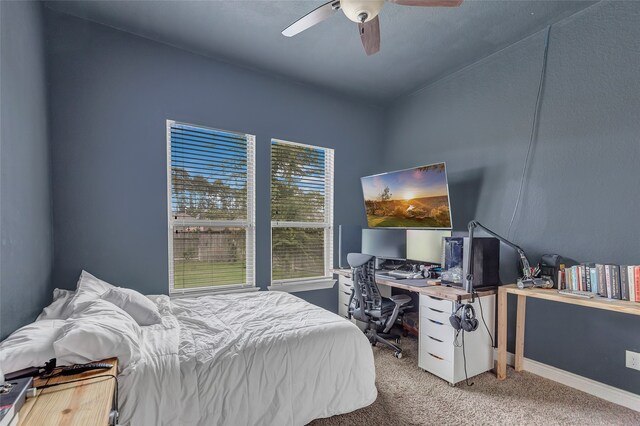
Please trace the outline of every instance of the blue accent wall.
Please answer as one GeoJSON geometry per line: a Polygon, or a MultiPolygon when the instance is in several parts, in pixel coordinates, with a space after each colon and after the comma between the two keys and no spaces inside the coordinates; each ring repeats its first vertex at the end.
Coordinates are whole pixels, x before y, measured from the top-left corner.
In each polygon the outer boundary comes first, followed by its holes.
{"type": "MultiPolygon", "coordinates": [[[[541,99],[540,120],[527,171],[521,202],[509,238],[523,247],[535,263],[543,253],[558,253],[566,257],[586,262],[640,264],[640,229],[638,225],[640,174],[640,50],[640,2],[602,2],[554,25],[551,31],[547,74],[541,99]]],[[[474,218],[505,237],[514,208],[530,135],[544,47],[543,31],[394,103],[391,107],[386,139],[385,171],[441,161],[447,162],[454,228],[461,230],[474,218]]],[[[527,357],[640,395],[640,374],[625,367],[625,350],[640,351],[640,317],[607,312],[544,301],[528,301],[525,340],[525,357],[527,357]]],[[[516,260],[511,250],[504,248],[501,272],[503,281],[512,283],[516,275],[516,260]]],[[[513,351],[515,304],[511,301],[509,350],[513,351]]]]}
{"type": "MultiPolygon", "coordinates": [[[[380,108],[322,90],[220,62],[111,28],[47,10],[51,94],[52,179],[54,204],[55,256],[54,281],[57,287],[73,288],[82,268],[112,283],[148,293],[168,293],[166,138],[165,120],[169,119],[256,135],[256,254],[257,284],[264,289],[270,282],[270,140],[276,138],[335,149],[335,223],[365,223],[359,177],[376,171],[382,143],[383,112],[380,108]]],[[[337,311],[337,289],[296,293],[301,297],[333,311],[337,311]]]]}
{"type": "Polygon", "coordinates": [[[51,298],[51,272],[53,256],[51,206],[47,128],[46,81],[42,9],[39,2],[11,2],[1,1],[0,6],[0,109],[0,232],[1,236],[0,257],[0,339],[4,338],[17,328],[34,320],[42,308],[51,298]]]}

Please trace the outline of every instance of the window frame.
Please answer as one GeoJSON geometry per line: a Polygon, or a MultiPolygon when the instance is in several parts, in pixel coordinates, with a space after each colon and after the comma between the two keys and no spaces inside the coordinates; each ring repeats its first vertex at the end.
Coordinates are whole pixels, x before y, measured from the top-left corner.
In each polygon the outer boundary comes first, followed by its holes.
{"type": "Polygon", "coordinates": [[[273,202],[272,184],[271,184],[273,160],[272,153],[273,142],[280,144],[323,150],[325,155],[325,163],[324,180],[325,184],[324,217],[323,222],[306,222],[273,220],[270,208],[270,253],[271,275],[269,290],[292,291],[305,291],[333,287],[335,281],[331,272],[333,261],[334,205],[334,181],[335,149],[290,141],[276,138],[272,138],[269,145],[270,155],[270,177],[269,181],[270,189],[270,202],[273,202]],[[294,278],[274,280],[273,275],[273,228],[324,228],[324,275],[315,277],[294,278]]]}
{"type": "Polygon", "coordinates": [[[255,150],[255,135],[220,129],[202,125],[167,119],[166,123],[167,177],[167,206],[168,266],[169,296],[176,297],[195,296],[216,293],[223,293],[243,291],[257,291],[255,263],[256,247],[255,240],[256,236],[255,225],[255,171],[256,167],[255,150]],[[172,183],[171,130],[174,125],[183,125],[236,135],[246,138],[247,142],[247,220],[210,220],[206,219],[178,220],[174,219],[172,207],[173,198],[172,183]],[[246,244],[245,249],[246,282],[239,284],[213,285],[198,287],[176,289],[174,285],[173,239],[174,229],[177,226],[233,227],[245,229],[246,244]]]}

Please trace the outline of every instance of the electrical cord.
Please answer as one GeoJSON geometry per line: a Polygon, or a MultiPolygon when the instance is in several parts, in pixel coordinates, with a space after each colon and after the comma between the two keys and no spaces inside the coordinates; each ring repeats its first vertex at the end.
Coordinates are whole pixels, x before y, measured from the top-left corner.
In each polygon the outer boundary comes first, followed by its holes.
{"type": "MultiPolygon", "coordinates": [[[[454,340],[454,346],[462,348],[463,360],[463,364],[465,376],[465,382],[467,386],[473,386],[475,382],[470,382],[468,377],[466,355],[464,336],[465,332],[463,329],[458,329],[456,333],[454,340]],[[461,344],[457,343],[459,334],[461,337],[461,344]]],[[[476,290],[474,288],[472,291],[472,297],[477,298],[480,310],[480,315],[483,323],[491,340],[492,345],[493,349],[495,346],[495,342],[493,337],[489,329],[484,317],[483,309],[480,297],[476,290]]]]}
{"type": "Polygon", "coordinates": [[[465,331],[463,329],[459,329],[456,333],[454,340],[454,346],[463,348],[462,349],[463,357],[463,362],[465,377],[465,381],[467,386],[471,386],[475,383],[469,381],[467,370],[466,354],[465,350],[464,335],[465,331]],[[461,335],[461,344],[458,344],[458,336],[461,335]]]}
{"type": "Polygon", "coordinates": [[[480,316],[485,328],[486,329],[491,341],[492,347],[494,348],[496,347],[494,338],[486,323],[483,312],[483,309],[480,297],[477,292],[477,290],[473,289],[472,294],[473,295],[477,298],[480,310],[480,316]]]}
{"type": "Polygon", "coordinates": [[[524,162],[520,184],[518,193],[512,216],[508,227],[507,238],[509,238],[514,220],[519,206],[526,174],[528,163],[536,133],[538,122],[540,106],[542,91],[546,74],[548,58],[549,42],[551,28],[551,24],[547,29],[545,40],[543,59],[535,105],[535,107],[530,136],[528,147],[524,162]]]}
{"type": "Polygon", "coordinates": [[[465,349],[464,336],[465,332],[466,331],[462,330],[462,346],[463,358],[465,377],[466,384],[467,386],[471,386],[475,383],[473,382],[469,383],[469,380],[467,370],[467,366],[465,349]]]}

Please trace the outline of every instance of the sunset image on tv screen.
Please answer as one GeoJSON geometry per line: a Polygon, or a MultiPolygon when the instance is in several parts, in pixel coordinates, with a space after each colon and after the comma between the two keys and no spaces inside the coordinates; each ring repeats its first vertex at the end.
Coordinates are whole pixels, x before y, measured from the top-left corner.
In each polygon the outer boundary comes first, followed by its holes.
{"type": "Polygon", "coordinates": [[[369,227],[439,228],[452,228],[447,180],[445,163],[435,164],[361,178],[369,227]]]}

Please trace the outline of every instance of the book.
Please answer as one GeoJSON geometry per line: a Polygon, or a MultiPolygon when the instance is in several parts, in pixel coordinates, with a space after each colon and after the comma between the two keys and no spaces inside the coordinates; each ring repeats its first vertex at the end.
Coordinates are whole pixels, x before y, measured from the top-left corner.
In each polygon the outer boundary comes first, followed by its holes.
{"type": "Polygon", "coordinates": [[[571,273],[572,283],[571,288],[572,290],[576,290],[578,289],[577,285],[578,281],[577,268],[575,265],[571,267],[571,273]]]}
{"type": "Polygon", "coordinates": [[[559,269],[558,271],[557,282],[557,289],[560,290],[564,288],[564,271],[563,269],[559,269]]]}
{"type": "Polygon", "coordinates": [[[629,300],[633,302],[640,302],[636,297],[636,289],[639,284],[635,281],[634,266],[630,265],[626,268],[628,268],[628,274],[629,296],[629,300]]]}
{"type": "Polygon", "coordinates": [[[596,267],[598,278],[599,291],[598,294],[605,297],[607,296],[606,280],[605,273],[605,269],[603,264],[597,264],[596,267]]]}
{"type": "Polygon", "coordinates": [[[634,266],[634,271],[635,291],[635,300],[636,302],[640,302],[640,266],[634,266]]]}
{"type": "Polygon", "coordinates": [[[611,298],[613,294],[612,287],[611,265],[604,265],[605,274],[606,288],[606,297],[611,298]]]}
{"type": "Polygon", "coordinates": [[[27,378],[22,378],[11,380],[12,385],[7,392],[0,393],[0,425],[5,426],[16,425],[20,419],[19,418],[19,413],[25,402],[27,391],[32,385],[32,377],[25,377],[27,378]]]}
{"type": "Polygon", "coordinates": [[[585,288],[586,291],[591,292],[591,287],[592,285],[591,280],[590,267],[587,263],[587,265],[584,265],[584,275],[586,283],[585,288]]]}
{"type": "Polygon", "coordinates": [[[581,286],[580,290],[584,291],[588,291],[587,288],[587,282],[586,265],[582,264],[577,267],[579,267],[580,281],[580,286],[581,286]]]}
{"type": "Polygon", "coordinates": [[[583,265],[576,265],[577,279],[577,290],[582,291],[584,290],[584,282],[583,265]]]}
{"type": "Polygon", "coordinates": [[[628,267],[627,265],[621,265],[619,269],[620,269],[620,292],[622,300],[630,300],[629,293],[628,267]]]}
{"type": "Polygon", "coordinates": [[[593,294],[598,294],[599,290],[599,287],[598,278],[596,265],[594,264],[590,269],[591,290],[593,294]]]}
{"type": "Polygon", "coordinates": [[[620,269],[618,265],[611,265],[611,282],[612,294],[611,299],[621,299],[621,292],[620,273],[620,269]]]}

